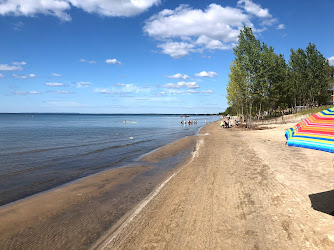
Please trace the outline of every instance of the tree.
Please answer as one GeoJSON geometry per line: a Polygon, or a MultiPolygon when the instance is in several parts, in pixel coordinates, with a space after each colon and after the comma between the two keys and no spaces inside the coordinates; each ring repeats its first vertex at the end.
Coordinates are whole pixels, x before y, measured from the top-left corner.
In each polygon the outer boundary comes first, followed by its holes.
{"type": "Polygon", "coordinates": [[[330,67],[327,59],[319,52],[314,44],[309,44],[306,50],[300,49],[295,50],[291,49],[291,53],[289,63],[287,64],[282,54],[278,55],[274,52],[274,48],[263,43],[256,39],[252,32],[251,28],[245,27],[240,32],[238,39],[239,43],[234,49],[235,58],[230,66],[229,80],[227,90],[227,99],[231,109],[242,115],[246,112],[247,116],[247,126],[251,126],[251,119],[255,115],[260,119],[263,115],[265,109],[270,115],[274,113],[276,117],[277,112],[289,107],[296,111],[297,106],[311,107],[323,104],[329,101],[330,94],[330,90],[334,91],[334,67],[330,67]]]}
{"type": "Polygon", "coordinates": [[[257,98],[259,98],[258,94],[259,84],[259,78],[260,64],[261,46],[260,41],[256,39],[253,33],[251,28],[245,27],[240,32],[238,38],[239,44],[233,49],[236,57],[235,59],[235,63],[245,75],[246,93],[245,103],[248,108],[247,120],[250,121],[252,116],[253,105],[257,98]]]}
{"type": "Polygon", "coordinates": [[[327,101],[326,96],[330,87],[329,82],[330,84],[329,71],[329,64],[327,59],[317,50],[315,45],[310,43],[306,49],[307,69],[307,81],[306,83],[308,91],[307,100],[307,104],[312,106],[321,104],[327,101]]]}
{"type": "Polygon", "coordinates": [[[320,105],[328,101],[328,91],[330,87],[330,81],[329,72],[330,68],[327,59],[317,50],[315,45],[310,43],[305,51],[300,48],[296,50],[291,49],[291,53],[289,63],[290,69],[289,80],[290,84],[289,89],[293,96],[294,102],[294,106],[300,105],[305,106],[311,106],[320,105]]]}
{"type": "Polygon", "coordinates": [[[289,84],[288,88],[291,95],[294,107],[296,110],[297,105],[301,105],[305,104],[306,95],[307,89],[306,83],[307,75],[307,64],[306,55],[304,51],[305,50],[298,48],[300,49],[295,50],[291,49],[291,53],[289,63],[290,68],[289,71],[289,79],[288,84],[289,84]]]}
{"type": "Polygon", "coordinates": [[[247,96],[248,92],[246,82],[246,75],[242,68],[240,64],[234,60],[230,66],[230,70],[229,79],[227,90],[227,97],[228,103],[230,107],[234,107],[239,116],[244,116],[244,112],[247,108],[247,96]]]}

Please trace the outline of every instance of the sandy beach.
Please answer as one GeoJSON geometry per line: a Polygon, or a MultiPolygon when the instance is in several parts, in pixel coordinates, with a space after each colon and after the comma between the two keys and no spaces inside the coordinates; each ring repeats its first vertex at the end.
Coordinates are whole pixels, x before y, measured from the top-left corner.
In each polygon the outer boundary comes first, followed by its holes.
{"type": "Polygon", "coordinates": [[[334,217],[328,214],[334,210],[334,201],[333,192],[328,192],[334,190],[334,155],[330,153],[301,148],[288,147],[285,143],[284,131],[295,123],[268,125],[262,130],[247,130],[239,128],[224,129],[216,122],[203,128],[198,136],[188,137],[164,147],[141,159],[142,163],[134,166],[103,172],[51,191],[0,208],[0,249],[194,249],[295,249],[334,249],[334,217]],[[185,148],[192,148],[192,152],[183,164],[168,173],[152,180],[149,173],[155,169],[152,164],[176,155],[185,148]],[[312,209],[312,205],[319,210],[312,209]]]}
{"type": "Polygon", "coordinates": [[[306,249],[334,249],[334,217],[326,213],[314,210],[312,205],[328,213],[334,209],[333,194],[334,184],[334,156],[330,153],[301,148],[288,147],[285,143],[284,131],[295,124],[268,125],[266,130],[221,129],[216,122],[202,129],[193,158],[183,165],[155,194],[153,198],[146,201],[123,220],[121,225],[111,230],[94,247],[98,249],[306,249]]]}
{"type": "Polygon", "coordinates": [[[102,172],[70,183],[61,187],[50,190],[4,206],[0,207],[0,249],[87,249],[93,244],[111,227],[115,224],[127,213],[155,189],[173,170],[173,165],[186,157],[196,144],[196,136],[189,136],[158,149],[127,166],[102,172]]]}

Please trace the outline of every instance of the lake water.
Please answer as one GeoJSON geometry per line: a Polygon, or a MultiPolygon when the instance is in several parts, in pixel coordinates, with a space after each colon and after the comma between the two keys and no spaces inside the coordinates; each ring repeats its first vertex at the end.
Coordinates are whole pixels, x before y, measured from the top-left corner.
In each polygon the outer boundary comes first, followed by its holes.
{"type": "Polygon", "coordinates": [[[215,121],[219,117],[209,116],[195,116],[186,118],[198,120],[197,125],[181,125],[182,117],[175,115],[95,115],[73,114],[0,114],[0,206],[5,204],[60,185],[107,169],[124,165],[132,161],[140,156],[183,137],[196,134],[200,127],[205,125],[205,121],[210,122],[215,121]]]}

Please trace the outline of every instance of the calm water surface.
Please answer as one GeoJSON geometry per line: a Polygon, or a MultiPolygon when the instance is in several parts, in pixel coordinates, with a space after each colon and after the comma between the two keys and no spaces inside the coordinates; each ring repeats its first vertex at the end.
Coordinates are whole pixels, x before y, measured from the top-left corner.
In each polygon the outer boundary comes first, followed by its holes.
{"type": "Polygon", "coordinates": [[[205,125],[205,119],[209,122],[217,120],[217,117],[201,116],[194,116],[186,119],[194,119],[198,121],[197,125],[181,125],[181,116],[165,115],[104,115],[34,114],[0,114],[0,206],[5,204],[91,174],[110,168],[123,165],[132,161],[142,155],[185,136],[194,135],[201,126],[205,125]]]}

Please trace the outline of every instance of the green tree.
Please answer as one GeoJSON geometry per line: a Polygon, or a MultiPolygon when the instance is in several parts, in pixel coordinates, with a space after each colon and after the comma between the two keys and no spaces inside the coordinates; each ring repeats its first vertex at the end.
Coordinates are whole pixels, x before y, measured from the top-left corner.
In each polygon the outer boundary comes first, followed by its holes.
{"type": "Polygon", "coordinates": [[[329,66],[328,61],[317,49],[315,45],[310,43],[306,49],[307,69],[307,78],[306,83],[308,91],[307,98],[307,105],[311,105],[311,106],[323,104],[324,102],[328,101],[327,96],[330,85],[329,86],[330,80],[328,73],[330,69],[329,66]]]}
{"type": "Polygon", "coordinates": [[[262,45],[262,50],[260,60],[260,70],[259,75],[260,83],[259,94],[260,98],[259,107],[259,118],[261,114],[262,107],[266,107],[268,111],[278,108],[280,97],[284,88],[287,71],[287,66],[283,55],[277,55],[274,51],[274,47],[268,47],[264,42],[262,45]]]}
{"type": "Polygon", "coordinates": [[[230,66],[230,70],[229,79],[227,90],[227,98],[229,106],[234,108],[238,114],[238,116],[244,116],[244,110],[247,110],[247,97],[248,91],[246,83],[246,75],[241,66],[238,62],[234,60],[230,66]]]}
{"type": "Polygon", "coordinates": [[[248,112],[247,117],[249,121],[251,120],[253,109],[254,102],[259,98],[259,78],[260,64],[261,46],[260,41],[256,39],[253,33],[251,28],[245,27],[240,32],[238,38],[239,44],[234,48],[235,60],[235,64],[238,65],[245,76],[246,90],[246,99],[245,101],[248,108],[248,112]]]}
{"type": "Polygon", "coordinates": [[[328,91],[330,87],[330,78],[329,74],[330,68],[327,59],[317,50],[315,45],[310,43],[305,51],[300,48],[296,50],[291,49],[291,53],[289,63],[290,68],[289,73],[289,84],[290,82],[289,90],[292,95],[292,98],[294,102],[294,108],[298,105],[305,106],[312,106],[319,105],[323,104],[328,101],[328,91]]]}
{"type": "Polygon", "coordinates": [[[290,93],[291,93],[291,100],[293,103],[294,108],[296,108],[296,106],[305,105],[306,96],[307,88],[306,82],[307,76],[307,65],[306,54],[304,50],[299,48],[300,49],[295,50],[291,49],[291,53],[289,63],[290,68],[289,69],[289,80],[287,83],[289,84],[288,88],[290,93]]]}

